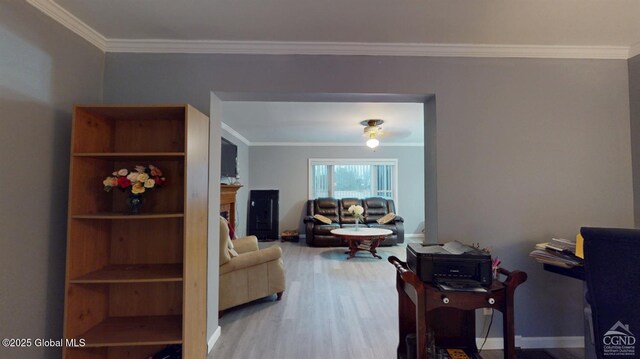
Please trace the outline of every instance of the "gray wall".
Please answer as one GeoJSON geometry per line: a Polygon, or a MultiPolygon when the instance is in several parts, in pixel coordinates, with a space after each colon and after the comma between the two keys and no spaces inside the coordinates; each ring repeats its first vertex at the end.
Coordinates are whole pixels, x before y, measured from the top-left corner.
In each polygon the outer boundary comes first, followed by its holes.
{"type": "MultiPolygon", "coordinates": [[[[246,235],[247,223],[247,213],[249,194],[249,187],[250,175],[249,171],[250,167],[249,162],[249,146],[248,146],[226,130],[222,129],[222,137],[223,137],[238,146],[238,172],[240,176],[240,182],[243,186],[238,190],[236,198],[236,235],[239,237],[246,235]]],[[[224,102],[222,102],[223,115],[223,123],[224,121],[224,102]]],[[[227,183],[227,178],[223,177],[222,181],[227,183]]]]}
{"type": "MultiPolygon", "coordinates": [[[[629,112],[629,89],[627,60],[515,59],[345,56],[286,56],[147,54],[107,54],[104,92],[108,102],[188,102],[203,110],[209,107],[209,90],[231,92],[270,92],[435,94],[437,105],[436,148],[438,241],[456,239],[491,246],[506,268],[526,270],[529,281],[518,291],[516,301],[517,334],[525,336],[565,336],[582,335],[581,302],[582,292],[580,283],[545,272],[527,255],[535,243],[548,240],[552,236],[572,237],[583,225],[622,227],[633,226],[633,200],[629,112]]],[[[251,178],[260,175],[252,170],[251,178]]]]}
{"type": "MultiPolygon", "coordinates": [[[[62,338],[67,208],[71,114],[73,103],[101,103],[102,76],[104,65],[104,54],[24,1],[1,1],[0,7],[0,144],[0,256],[0,338],[62,338]]],[[[62,356],[60,349],[7,349],[0,347],[0,358],[54,358],[62,356]]]]}
{"type": "Polygon", "coordinates": [[[358,147],[296,146],[250,146],[250,166],[252,175],[250,179],[250,189],[279,189],[279,200],[280,230],[289,229],[297,229],[304,234],[304,228],[302,220],[306,214],[306,201],[308,197],[308,159],[313,158],[375,158],[398,159],[398,207],[396,213],[404,218],[405,232],[409,234],[421,234],[424,226],[424,147],[378,147],[375,152],[363,145],[358,147]]]}
{"type": "Polygon", "coordinates": [[[629,84],[630,111],[631,129],[631,143],[632,149],[633,171],[634,204],[635,226],[640,228],[640,54],[628,60],[629,84]]]}
{"type": "Polygon", "coordinates": [[[207,295],[207,342],[211,339],[218,327],[219,280],[219,255],[220,233],[219,228],[220,190],[221,156],[220,158],[221,138],[222,101],[212,93],[210,95],[210,115],[209,128],[210,132],[209,149],[209,192],[208,225],[207,295]]]}

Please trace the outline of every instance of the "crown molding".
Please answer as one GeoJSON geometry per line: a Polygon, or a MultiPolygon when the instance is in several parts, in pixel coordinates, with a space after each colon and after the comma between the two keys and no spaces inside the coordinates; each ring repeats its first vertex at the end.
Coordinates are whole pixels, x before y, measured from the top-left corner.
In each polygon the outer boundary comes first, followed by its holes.
{"type": "Polygon", "coordinates": [[[105,52],[148,53],[234,54],[291,55],[354,55],[379,56],[465,57],[514,58],[598,59],[627,59],[640,53],[640,43],[630,46],[605,46],[505,45],[444,44],[404,43],[321,42],[250,41],[196,40],[128,39],[108,39],[86,24],[52,0],[26,0],[32,5],[105,52]]]}
{"type": "Polygon", "coordinates": [[[44,13],[70,30],[86,40],[104,52],[106,49],[108,40],[102,35],[52,0],[25,0],[30,4],[44,13]]]}
{"type": "Polygon", "coordinates": [[[629,51],[628,58],[630,58],[640,55],[640,42],[639,42],[630,46],[629,51]]]}
{"type": "Polygon", "coordinates": [[[251,147],[251,142],[246,138],[225,123],[221,121],[221,127],[246,145],[251,147]]]}
{"type": "Polygon", "coordinates": [[[571,59],[627,59],[629,54],[629,47],[623,46],[553,46],[531,45],[495,45],[449,44],[393,43],[326,42],[291,42],[257,41],[180,40],[138,40],[110,39],[107,43],[106,52],[155,53],[244,54],[289,55],[354,55],[377,56],[412,56],[435,57],[486,57],[509,58],[548,58],[571,59]]]}

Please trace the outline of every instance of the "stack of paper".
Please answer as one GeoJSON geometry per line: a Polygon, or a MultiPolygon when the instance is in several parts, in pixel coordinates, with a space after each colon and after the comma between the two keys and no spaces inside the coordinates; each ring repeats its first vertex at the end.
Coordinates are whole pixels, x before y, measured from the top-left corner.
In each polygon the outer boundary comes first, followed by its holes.
{"type": "Polygon", "coordinates": [[[576,247],[576,242],[565,239],[552,238],[551,242],[536,244],[535,249],[529,255],[541,263],[545,263],[566,268],[571,268],[576,266],[580,266],[583,264],[583,260],[575,255],[576,247]]]}

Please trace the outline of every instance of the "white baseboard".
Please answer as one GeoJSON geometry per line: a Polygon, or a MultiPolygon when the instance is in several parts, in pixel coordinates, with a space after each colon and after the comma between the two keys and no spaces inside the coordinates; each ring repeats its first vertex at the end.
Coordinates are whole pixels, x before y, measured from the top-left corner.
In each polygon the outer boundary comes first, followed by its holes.
{"type": "Polygon", "coordinates": [[[538,348],[584,348],[585,344],[584,340],[584,336],[569,336],[565,337],[522,337],[519,345],[516,339],[516,345],[525,348],[535,349],[538,348]]]}
{"type": "Polygon", "coordinates": [[[222,327],[218,326],[214,333],[211,336],[208,340],[207,343],[207,353],[210,353],[221,334],[221,328],[222,327]]]}
{"type": "MultiPolygon", "coordinates": [[[[529,337],[515,336],[515,346],[525,349],[558,348],[584,348],[584,336],[552,337],[529,337]]],[[[483,350],[503,350],[503,337],[490,337],[485,344],[483,350]]],[[[476,338],[477,347],[480,348],[485,338],[476,338]]]]}

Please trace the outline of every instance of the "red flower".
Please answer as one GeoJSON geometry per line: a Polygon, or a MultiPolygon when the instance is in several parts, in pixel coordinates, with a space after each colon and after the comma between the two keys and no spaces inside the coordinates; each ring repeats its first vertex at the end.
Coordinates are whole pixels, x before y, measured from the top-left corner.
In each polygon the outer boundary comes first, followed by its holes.
{"type": "Polygon", "coordinates": [[[120,177],[117,179],[117,183],[119,187],[124,189],[125,188],[129,187],[131,185],[131,181],[125,177],[120,177]]]}
{"type": "Polygon", "coordinates": [[[159,186],[163,185],[166,181],[165,177],[161,177],[157,176],[153,178],[155,182],[156,185],[159,186]]]}

